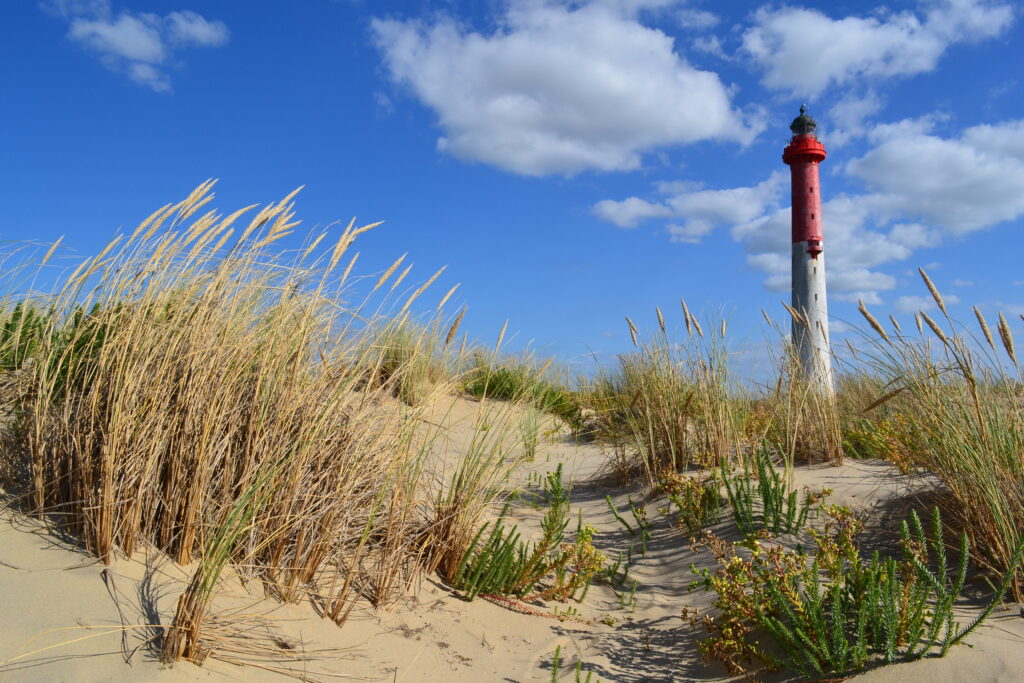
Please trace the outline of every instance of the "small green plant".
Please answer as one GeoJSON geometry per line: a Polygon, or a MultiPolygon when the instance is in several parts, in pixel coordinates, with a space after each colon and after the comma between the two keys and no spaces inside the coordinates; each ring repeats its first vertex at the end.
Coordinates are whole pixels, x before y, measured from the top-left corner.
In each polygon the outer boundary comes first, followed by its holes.
{"type": "Polygon", "coordinates": [[[615,518],[631,536],[635,536],[636,532],[626,519],[622,516],[612,499],[610,495],[606,495],[605,498],[607,505],[615,518]]]}
{"type": "MultiPolygon", "coordinates": [[[[585,677],[583,669],[583,660],[578,661],[573,670],[575,675],[575,683],[601,683],[599,679],[594,679],[592,671],[587,671],[585,677]]],[[[561,666],[561,645],[557,645],[552,662],[552,670],[551,679],[552,683],[557,683],[559,677],[561,666]]]]}
{"type": "Polygon", "coordinates": [[[630,612],[635,612],[636,598],[636,593],[639,587],[639,581],[634,578],[629,592],[617,593],[621,609],[629,609],[630,612]]]}
{"type": "Polygon", "coordinates": [[[798,491],[789,487],[785,481],[784,475],[774,467],[769,454],[762,450],[754,455],[754,472],[747,471],[741,474],[733,474],[723,465],[721,475],[737,528],[745,535],[750,535],[762,529],[772,534],[788,533],[797,534],[805,525],[810,511],[814,505],[820,502],[830,492],[825,490],[815,493],[808,491],[801,497],[798,491]]]}
{"type": "Polygon", "coordinates": [[[531,406],[527,408],[520,424],[520,430],[522,439],[524,459],[532,462],[535,459],[540,438],[541,416],[539,411],[531,406]]]}
{"type": "Polygon", "coordinates": [[[605,557],[593,547],[594,528],[579,521],[573,543],[564,542],[565,532],[569,522],[570,492],[562,483],[562,464],[546,476],[543,494],[548,506],[541,523],[542,538],[534,544],[523,541],[517,526],[507,527],[504,522],[508,509],[507,505],[494,523],[487,522],[479,529],[462,558],[452,583],[469,601],[481,594],[504,595],[535,599],[582,600],[592,580],[603,568],[605,557]],[[540,582],[547,579],[546,588],[535,590],[540,582]]]}
{"type": "Polygon", "coordinates": [[[967,536],[961,535],[958,561],[954,568],[947,555],[938,508],[933,511],[930,534],[926,534],[916,512],[902,526],[903,558],[881,557],[876,551],[870,559],[861,558],[856,538],[862,526],[848,509],[831,505],[826,509],[829,519],[823,530],[812,535],[818,548],[815,558],[752,538],[732,546],[712,536],[707,541],[716,557],[718,568],[694,570],[701,578],[693,584],[716,593],[717,618],[684,609],[692,625],[702,624],[712,634],[699,645],[705,659],[721,661],[732,674],[746,674],[751,661],[813,677],[861,670],[873,657],[888,663],[916,659],[933,652],[940,657],[974,631],[1001,600],[1024,553],[1024,540],[1015,548],[1014,561],[999,584],[988,607],[969,624],[959,625],[952,609],[965,583],[969,551],[967,536]],[[764,633],[768,643],[753,639],[755,630],[764,633]]]}
{"type": "Polygon", "coordinates": [[[562,622],[578,617],[579,613],[575,607],[569,606],[561,609],[557,604],[552,611],[552,616],[562,622]]]}
{"type": "Polygon", "coordinates": [[[600,679],[593,679],[593,671],[587,671],[585,677],[583,674],[583,664],[582,660],[577,663],[574,670],[575,676],[575,683],[600,683],[600,679]]]}
{"type": "Polygon", "coordinates": [[[616,561],[607,565],[602,573],[602,577],[606,580],[609,586],[622,586],[628,578],[630,566],[629,559],[625,557],[622,551],[619,551],[616,561]],[[619,572],[620,568],[622,571],[621,576],[619,572]]]}
{"type": "Polygon", "coordinates": [[[640,533],[641,557],[646,557],[647,549],[647,544],[651,537],[650,531],[652,527],[651,523],[647,520],[647,511],[646,506],[635,504],[630,495],[627,498],[631,513],[640,533]]]}
{"type": "Polygon", "coordinates": [[[722,500],[719,492],[720,486],[716,478],[712,476],[701,478],[694,476],[682,475],[666,468],[658,476],[659,487],[666,495],[678,513],[676,525],[685,528],[691,537],[697,537],[705,527],[718,521],[722,500]]]}

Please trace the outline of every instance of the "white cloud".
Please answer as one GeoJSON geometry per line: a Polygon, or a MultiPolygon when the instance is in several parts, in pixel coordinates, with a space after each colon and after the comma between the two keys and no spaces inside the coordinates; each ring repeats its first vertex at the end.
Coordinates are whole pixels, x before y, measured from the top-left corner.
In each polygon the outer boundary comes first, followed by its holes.
{"type": "Polygon", "coordinates": [[[68,36],[73,40],[81,43],[101,54],[121,57],[131,62],[162,63],[166,57],[163,41],[157,27],[142,19],[122,13],[117,19],[97,19],[93,20],[78,18],[72,20],[68,36]]]}
{"type": "Polygon", "coordinates": [[[919,74],[933,70],[947,48],[954,43],[972,43],[999,35],[1013,23],[1014,15],[1011,4],[986,0],[936,0],[926,4],[923,14],[907,11],[896,13],[881,9],[869,17],[848,16],[835,20],[816,10],[793,7],[762,7],[754,13],[755,24],[743,34],[743,48],[764,71],[763,84],[770,88],[788,90],[794,94],[814,97],[831,84],[845,84],[860,78],[876,79],[919,74]]]}
{"type": "Polygon", "coordinates": [[[477,33],[445,17],[432,23],[375,19],[371,31],[393,81],[407,88],[437,114],[443,133],[437,148],[464,160],[477,161],[525,175],[571,174],[590,169],[605,171],[638,169],[644,154],[661,147],[711,140],[751,141],[762,126],[749,122],[731,105],[731,93],[715,73],[694,68],[676,50],[672,37],[640,23],[637,10],[666,8],[676,2],[606,0],[570,5],[535,0],[511,1],[493,33],[477,33]]]}
{"type": "Polygon", "coordinates": [[[225,44],[228,40],[229,35],[225,24],[219,21],[209,21],[197,13],[189,11],[181,11],[179,12],[171,12],[165,19],[168,39],[171,44],[183,46],[219,46],[225,44]]]}
{"type": "Polygon", "coordinates": [[[172,12],[162,17],[156,14],[123,11],[115,16],[110,0],[51,0],[42,4],[44,10],[67,21],[69,25],[67,37],[97,55],[107,68],[126,75],[134,81],[159,92],[166,92],[171,88],[166,66],[175,50],[190,47],[213,47],[225,44],[229,37],[228,28],[221,22],[208,20],[195,12],[187,11],[172,12]]]}
{"type": "Polygon", "coordinates": [[[958,278],[952,281],[952,286],[959,287],[969,287],[974,286],[975,282],[958,278]]]}
{"type": "MultiPolygon", "coordinates": [[[[871,228],[872,216],[870,205],[860,198],[841,195],[824,203],[822,213],[825,224],[825,254],[828,271],[828,283],[830,291],[838,293],[857,293],[862,297],[867,292],[886,291],[897,285],[895,277],[873,269],[881,265],[908,258],[913,250],[902,243],[900,233],[871,228]]],[[[732,230],[733,237],[742,243],[748,254],[748,264],[769,274],[764,284],[770,290],[783,291],[789,288],[792,243],[790,209],[786,207],[734,226],[732,230]]]]}
{"type": "MultiPolygon", "coordinates": [[[[894,307],[899,311],[905,313],[914,313],[920,311],[926,311],[936,308],[936,301],[929,295],[918,296],[916,295],[900,296],[894,303],[894,307]]],[[[948,294],[943,294],[943,300],[948,305],[956,305],[960,300],[956,295],[948,294]]]]}
{"type": "Polygon", "coordinates": [[[856,303],[862,302],[866,305],[873,306],[879,306],[884,305],[884,301],[877,291],[854,291],[838,294],[834,297],[841,301],[856,303]]]}
{"type": "MultiPolygon", "coordinates": [[[[657,11],[681,4],[686,0],[590,0],[591,4],[619,12],[631,16],[643,11],[657,11]]],[[[543,5],[547,4],[569,6],[580,3],[569,0],[521,0],[523,5],[543,5]]]]}
{"type": "Polygon", "coordinates": [[[829,146],[840,147],[865,135],[868,129],[866,120],[880,111],[883,103],[879,96],[872,89],[861,95],[850,93],[846,94],[828,110],[828,120],[832,122],[835,127],[828,131],[826,136],[829,146]]]}
{"type": "Polygon", "coordinates": [[[718,16],[711,12],[703,10],[691,9],[685,9],[679,11],[677,15],[680,25],[689,29],[708,29],[717,25],[720,20],[718,16]]]}
{"type": "Polygon", "coordinates": [[[671,218],[667,228],[672,241],[679,242],[697,243],[716,227],[751,221],[765,212],[768,206],[777,204],[779,194],[784,182],[785,174],[779,171],[770,175],[768,179],[754,186],[716,190],[703,188],[698,184],[683,182],[661,182],[656,185],[663,197],[657,204],[634,196],[621,201],[607,199],[597,202],[592,208],[593,214],[620,227],[633,228],[642,221],[653,218],[671,218]]]}
{"type": "Polygon", "coordinates": [[[731,58],[726,54],[721,41],[716,35],[709,35],[705,36],[699,36],[694,39],[691,44],[693,50],[704,53],[726,61],[731,61],[731,58]]]}
{"type": "Polygon", "coordinates": [[[841,334],[845,334],[856,330],[856,328],[849,324],[841,320],[832,319],[829,323],[829,333],[833,336],[841,334]]]}
{"type": "Polygon", "coordinates": [[[875,193],[873,201],[880,212],[922,220],[931,225],[944,228],[956,234],[963,234],[1024,215],[1024,120],[967,128],[959,138],[943,138],[921,132],[909,132],[898,126],[880,127],[873,137],[881,142],[864,156],[847,163],[847,172],[861,180],[875,193]]]}
{"type": "Polygon", "coordinates": [[[863,297],[871,292],[875,292],[893,289],[896,285],[896,280],[893,276],[866,268],[838,268],[831,268],[828,277],[828,285],[830,289],[840,292],[859,292],[863,297]]]}
{"type": "Polygon", "coordinates": [[[597,216],[622,228],[634,228],[642,221],[650,218],[665,217],[670,216],[672,212],[667,206],[652,203],[636,197],[630,197],[622,201],[604,200],[598,202],[593,206],[592,211],[597,216]]]}
{"type": "Polygon", "coordinates": [[[1009,319],[1008,323],[1012,324],[1018,322],[1013,318],[1018,318],[1024,322],[1024,305],[1004,302],[1000,301],[994,302],[994,307],[1001,312],[1005,313],[1009,319]]]}
{"type": "MultiPolygon", "coordinates": [[[[839,300],[880,302],[879,293],[897,288],[897,278],[878,268],[910,259],[918,250],[937,246],[951,238],[1024,216],[1024,121],[1018,120],[968,128],[955,137],[943,138],[931,133],[941,117],[933,116],[872,127],[865,136],[877,146],[842,168],[849,175],[863,180],[869,191],[858,195],[840,194],[826,201],[822,208],[825,230],[825,252],[829,273],[829,288],[839,300]]],[[[730,226],[733,238],[744,245],[748,265],[767,274],[764,284],[771,291],[786,291],[789,287],[791,250],[790,211],[783,203],[787,188],[784,172],[777,172],[755,186],[710,190],[688,183],[657,183],[656,190],[664,196],[655,203],[633,196],[637,208],[647,206],[649,218],[661,218],[667,208],[672,213],[663,217],[672,241],[695,242],[716,226],[730,226]]],[[[940,264],[929,264],[925,270],[935,270],[940,264]]]]}
{"type": "Polygon", "coordinates": [[[778,170],[756,186],[713,190],[690,190],[667,197],[666,202],[672,210],[672,215],[681,220],[668,226],[672,241],[695,243],[718,226],[748,222],[763,214],[767,207],[775,205],[786,174],[778,170]]]}

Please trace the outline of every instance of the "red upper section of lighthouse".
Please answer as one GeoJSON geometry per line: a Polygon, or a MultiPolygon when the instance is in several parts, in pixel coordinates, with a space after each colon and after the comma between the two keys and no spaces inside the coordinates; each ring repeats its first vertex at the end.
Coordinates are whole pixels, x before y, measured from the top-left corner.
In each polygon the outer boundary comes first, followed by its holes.
{"type": "Polygon", "coordinates": [[[821,212],[821,199],[818,166],[826,157],[826,150],[814,134],[816,123],[813,118],[807,116],[805,107],[801,107],[800,116],[795,119],[790,127],[794,134],[789,145],[784,149],[783,160],[791,169],[792,197],[792,243],[807,243],[807,252],[814,258],[823,251],[823,234],[821,212]]]}
{"type": "Polygon", "coordinates": [[[822,143],[812,134],[794,135],[790,144],[785,149],[782,157],[784,162],[789,165],[796,163],[818,163],[826,159],[826,151],[822,143]]]}

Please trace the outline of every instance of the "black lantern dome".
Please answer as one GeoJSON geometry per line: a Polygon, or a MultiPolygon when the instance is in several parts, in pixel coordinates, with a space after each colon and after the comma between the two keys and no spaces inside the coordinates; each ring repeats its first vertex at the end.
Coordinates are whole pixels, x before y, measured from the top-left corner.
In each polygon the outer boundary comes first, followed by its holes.
{"type": "Polygon", "coordinates": [[[817,124],[814,118],[807,115],[807,109],[806,105],[801,105],[800,110],[800,115],[794,119],[790,126],[790,128],[794,135],[814,134],[817,124]]]}

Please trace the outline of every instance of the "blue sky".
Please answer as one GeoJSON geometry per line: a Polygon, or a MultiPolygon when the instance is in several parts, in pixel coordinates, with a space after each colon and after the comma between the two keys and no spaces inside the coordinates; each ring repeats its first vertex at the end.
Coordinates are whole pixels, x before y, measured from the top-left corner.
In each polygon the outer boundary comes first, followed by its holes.
{"type": "Polygon", "coordinates": [[[857,321],[856,300],[903,319],[930,302],[914,271],[924,265],[964,321],[972,305],[1013,315],[1013,330],[1024,333],[1024,82],[1024,17],[1017,3],[998,0],[948,0],[782,4],[656,0],[564,0],[223,2],[115,0],[16,0],[3,6],[0,181],[6,193],[0,240],[50,242],[63,234],[70,253],[88,254],[168,201],[178,200],[205,178],[218,177],[217,205],[227,211],[254,202],[269,202],[304,184],[296,206],[307,229],[349,219],[387,222],[362,242],[364,271],[381,270],[406,251],[422,281],[446,264],[437,297],[458,281],[470,336],[491,341],[508,317],[514,344],[573,361],[594,351],[603,359],[630,346],[623,315],[650,327],[658,304],[676,321],[680,296],[695,310],[725,313],[738,346],[762,339],[760,307],[779,313],[788,295],[788,172],[780,157],[800,102],[808,103],[830,155],[821,168],[831,313],[837,320],[857,321]]]}

